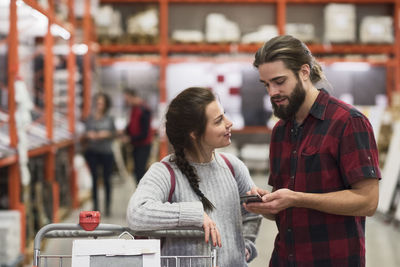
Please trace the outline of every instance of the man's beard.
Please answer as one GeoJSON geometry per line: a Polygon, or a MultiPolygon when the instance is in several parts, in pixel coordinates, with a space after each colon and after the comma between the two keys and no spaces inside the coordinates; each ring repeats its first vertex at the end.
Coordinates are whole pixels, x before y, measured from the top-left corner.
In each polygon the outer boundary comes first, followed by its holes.
{"type": "Polygon", "coordinates": [[[303,103],[304,102],[306,93],[302,84],[298,81],[293,91],[290,95],[291,96],[287,97],[288,101],[289,102],[287,106],[282,105],[278,105],[272,100],[276,99],[285,98],[279,95],[270,98],[273,107],[274,113],[275,116],[283,120],[287,120],[291,118],[296,114],[300,107],[303,103]]]}

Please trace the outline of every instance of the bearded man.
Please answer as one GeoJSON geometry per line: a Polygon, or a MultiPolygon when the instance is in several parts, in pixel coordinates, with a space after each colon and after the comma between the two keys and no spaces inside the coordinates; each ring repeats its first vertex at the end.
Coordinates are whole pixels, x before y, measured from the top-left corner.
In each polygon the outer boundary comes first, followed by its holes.
{"type": "Polygon", "coordinates": [[[290,36],[278,36],[265,43],[256,53],[253,65],[258,69],[260,80],[264,85],[270,97],[275,115],[280,118],[272,130],[270,148],[270,166],[269,183],[273,188],[272,192],[257,187],[249,193],[262,195],[262,202],[243,205],[248,211],[264,215],[264,217],[275,220],[278,230],[272,255],[270,261],[270,266],[365,266],[365,216],[372,216],[377,208],[379,188],[379,181],[381,174],[378,162],[378,152],[371,124],[365,116],[353,107],[329,95],[326,90],[317,88],[314,84],[325,79],[320,66],[304,43],[290,36]]]}

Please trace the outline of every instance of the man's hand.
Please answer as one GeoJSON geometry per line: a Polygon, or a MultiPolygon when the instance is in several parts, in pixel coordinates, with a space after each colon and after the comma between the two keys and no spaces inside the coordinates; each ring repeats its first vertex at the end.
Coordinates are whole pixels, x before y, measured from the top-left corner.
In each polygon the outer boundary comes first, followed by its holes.
{"type": "Polygon", "coordinates": [[[256,187],[252,187],[250,191],[246,192],[247,195],[258,195],[262,197],[263,196],[270,193],[268,190],[263,189],[256,187]]]}
{"type": "Polygon", "coordinates": [[[266,209],[267,209],[269,214],[276,214],[283,210],[291,207],[294,206],[294,200],[295,192],[291,190],[287,189],[280,189],[278,190],[273,192],[269,194],[265,194],[262,198],[265,210],[266,209]]]}
{"type": "Polygon", "coordinates": [[[271,193],[266,190],[258,188],[254,188],[249,192],[252,194],[258,194],[262,196],[262,202],[244,204],[244,208],[250,212],[260,214],[269,219],[273,220],[275,215],[281,211],[288,208],[292,206],[294,202],[294,192],[288,189],[280,189],[271,193]]]}

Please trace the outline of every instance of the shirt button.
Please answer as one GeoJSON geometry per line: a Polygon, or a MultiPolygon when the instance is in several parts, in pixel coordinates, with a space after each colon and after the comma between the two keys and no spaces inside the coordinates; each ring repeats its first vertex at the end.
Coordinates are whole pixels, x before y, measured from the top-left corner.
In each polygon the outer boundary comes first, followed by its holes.
{"type": "Polygon", "coordinates": [[[290,233],[293,231],[291,230],[293,229],[289,228],[286,230],[290,233]]]}
{"type": "Polygon", "coordinates": [[[294,176],[290,176],[290,179],[294,179],[294,176]]]}
{"type": "Polygon", "coordinates": [[[294,149],[293,154],[296,154],[298,152],[295,150],[294,149]]]}

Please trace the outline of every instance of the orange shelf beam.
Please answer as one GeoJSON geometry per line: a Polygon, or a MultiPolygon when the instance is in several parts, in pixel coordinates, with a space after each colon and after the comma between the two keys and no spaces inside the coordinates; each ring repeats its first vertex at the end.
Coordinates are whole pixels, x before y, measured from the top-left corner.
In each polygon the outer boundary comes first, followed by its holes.
{"type": "Polygon", "coordinates": [[[72,50],[75,42],[75,30],[76,24],[74,10],[74,0],[68,0],[68,21],[72,26],[71,35],[69,41],[69,51],[67,60],[68,78],[68,127],[70,132],[73,133],[75,132],[75,83],[76,61],[76,56],[72,50]]]}
{"type": "Polygon", "coordinates": [[[277,3],[276,12],[276,24],[278,29],[278,33],[282,35],[285,34],[286,20],[286,2],[284,1],[280,1],[277,3]]]}
{"type": "MultiPolygon", "coordinates": [[[[197,44],[169,44],[165,46],[169,53],[193,53],[198,54],[205,53],[255,53],[262,44],[214,44],[201,43],[197,44]]],[[[314,54],[389,54],[395,54],[395,44],[367,45],[369,44],[331,44],[327,45],[321,44],[308,44],[308,46],[314,54]]],[[[159,53],[161,49],[160,46],[146,45],[111,45],[107,46],[100,46],[100,52],[107,53],[159,53]]]]}
{"type": "Polygon", "coordinates": [[[53,51],[54,39],[50,31],[50,23],[48,26],[48,31],[45,37],[45,52],[46,50],[44,61],[44,68],[45,72],[44,74],[45,108],[45,123],[47,134],[47,138],[52,141],[53,137],[53,113],[54,109],[53,102],[53,82],[54,64],[53,51]]]}
{"type": "Polygon", "coordinates": [[[15,95],[15,91],[14,84],[19,71],[18,52],[18,38],[17,15],[17,11],[16,0],[12,0],[10,3],[10,18],[8,44],[8,92],[9,118],[9,125],[10,145],[15,148],[17,145],[17,136],[16,123],[14,115],[16,110],[15,95]]]}
{"type": "MultiPolygon", "coordinates": [[[[394,87],[394,91],[400,92],[400,64],[399,60],[400,52],[400,27],[399,23],[394,23],[395,31],[395,43],[396,41],[395,53],[396,63],[394,67],[394,80],[395,82],[394,87]]],[[[398,22],[400,18],[400,0],[396,0],[395,8],[394,13],[394,22],[398,22]]],[[[392,94],[388,95],[391,99],[392,94]]]]}
{"type": "Polygon", "coordinates": [[[100,52],[103,53],[159,53],[160,51],[160,46],[158,45],[101,45],[100,48],[100,52]]]}
{"type": "MultiPolygon", "coordinates": [[[[55,143],[54,145],[56,149],[59,149],[67,147],[73,145],[75,141],[71,139],[70,140],[66,140],[59,142],[55,143]]],[[[71,163],[72,165],[72,162],[71,163]]]]}
{"type": "Polygon", "coordinates": [[[375,4],[390,3],[394,3],[398,0],[333,0],[335,1],[329,0],[277,0],[280,1],[285,1],[288,3],[308,4],[320,4],[339,3],[359,4],[375,4]]]}
{"type": "MultiPolygon", "coordinates": [[[[168,45],[169,41],[168,36],[168,23],[169,19],[168,6],[168,0],[160,0],[160,4],[159,11],[160,21],[159,25],[160,29],[160,55],[161,59],[160,63],[159,90],[159,100],[161,107],[166,106],[167,95],[166,84],[166,71],[168,63],[168,45]]],[[[160,159],[164,157],[168,154],[168,142],[166,137],[163,133],[160,135],[159,154],[160,159]]]]}
{"type": "Polygon", "coordinates": [[[92,48],[91,44],[92,28],[90,13],[90,8],[91,10],[90,4],[91,0],[85,0],[84,14],[83,23],[83,42],[87,45],[88,49],[87,53],[83,57],[83,106],[82,115],[83,119],[87,118],[90,114],[91,86],[92,84],[91,65],[92,48]]]}
{"type": "Polygon", "coordinates": [[[225,3],[242,4],[249,4],[253,3],[257,4],[262,3],[276,3],[280,0],[168,0],[168,2],[173,3],[180,3],[184,4],[189,3],[212,3],[221,4],[225,3]]]}
{"type": "Polygon", "coordinates": [[[25,4],[29,5],[31,7],[44,15],[49,19],[51,23],[54,23],[62,27],[68,31],[72,28],[71,27],[69,24],[62,21],[57,18],[51,11],[44,8],[37,2],[39,1],[31,0],[23,0],[25,4]]]}
{"type": "Polygon", "coordinates": [[[309,48],[313,54],[393,54],[395,51],[395,45],[375,45],[353,44],[334,44],[330,45],[314,44],[308,44],[309,48]]]}
{"type": "Polygon", "coordinates": [[[100,3],[103,4],[123,4],[128,3],[132,4],[139,3],[149,3],[149,4],[153,3],[157,3],[161,0],[100,0],[100,3]]]}
{"type": "MultiPolygon", "coordinates": [[[[19,71],[18,52],[18,37],[17,14],[17,0],[11,0],[9,8],[10,15],[9,16],[9,27],[8,50],[8,95],[9,115],[10,143],[11,147],[16,148],[17,144],[17,139],[16,124],[14,116],[16,109],[14,84],[19,71]]],[[[17,163],[18,158],[16,155],[16,163],[10,165],[8,171],[8,185],[9,205],[10,209],[16,210],[20,211],[21,221],[20,219],[21,231],[21,253],[24,253],[25,248],[26,230],[26,221],[25,208],[21,200],[21,181],[20,177],[19,166],[17,163]]]]}
{"type": "Polygon", "coordinates": [[[150,63],[155,65],[159,65],[161,60],[158,58],[150,58],[146,57],[142,58],[138,57],[132,57],[126,56],[124,57],[119,57],[115,58],[111,57],[107,57],[97,58],[97,63],[102,66],[109,66],[118,63],[122,63],[127,62],[125,63],[136,62],[143,62],[150,63]]]}
{"type": "Polygon", "coordinates": [[[32,149],[28,151],[28,156],[31,157],[40,156],[49,153],[51,149],[51,145],[49,144],[36,148],[32,149]]]}
{"type": "MultiPolygon", "coordinates": [[[[270,3],[274,4],[284,2],[288,3],[309,4],[328,4],[333,2],[338,3],[342,3],[365,4],[372,4],[391,3],[395,3],[397,0],[334,0],[336,1],[328,0],[168,0],[169,3],[191,4],[194,3],[214,3],[218,4],[225,3],[244,4],[248,4],[255,3],[255,4],[262,3],[270,3]]],[[[129,3],[157,3],[163,0],[100,0],[100,4],[108,4],[129,3]]]]}
{"type": "Polygon", "coordinates": [[[168,48],[168,52],[175,53],[239,53],[237,52],[245,53],[254,52],[258,50],[259,45],[251,45],[229,44],[210,44],[202,43],[200,44],[169,44],[167,48],[168,48]]]}
{"type": "Polygon", "coordinates": [[[8,166],[14,164],[16,164],[18,159],[17,155],[10,155],[12,156],[8,156],[1,158],[0,159],[0,167],[3,167],[8,166]]]}

